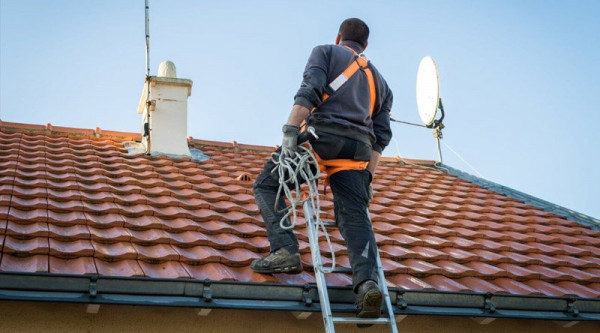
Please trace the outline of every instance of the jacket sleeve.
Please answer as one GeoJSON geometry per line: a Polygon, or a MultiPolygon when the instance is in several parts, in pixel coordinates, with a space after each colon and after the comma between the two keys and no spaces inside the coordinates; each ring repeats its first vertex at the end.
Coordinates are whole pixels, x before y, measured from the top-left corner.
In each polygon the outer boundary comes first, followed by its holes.
{"type": "Polygon", "coordinates": [[[386,83],[385,88],[385,92],[382,104],[380,110],[376,113],[372,119],[373,123],[373,129],[375,134],[376,140],[373,146],[373,150],[381,153],[389,143],[392,137],[392,133],[390,125],[390,112],[392,107],[393,101],[393,95],[386,83]]]}
{"type": "Polygon", "coordinates": [[[327,82],[327,75],[329,68],[329,57],[327,47],[322,45],[314,48],[309,58],[303,74],[303,80],[299,89],[294,98],[294,105],[302,105],[310,110],[322,103],[323,95],[327,82]]]}

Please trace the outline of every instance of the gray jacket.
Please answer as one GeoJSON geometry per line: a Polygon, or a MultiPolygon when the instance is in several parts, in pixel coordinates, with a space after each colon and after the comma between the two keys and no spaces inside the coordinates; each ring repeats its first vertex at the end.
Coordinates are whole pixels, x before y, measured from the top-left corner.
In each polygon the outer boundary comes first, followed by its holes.
{"type": "Polygon", "coordinates": [[[303,80],[300,88],[295,96],[295,104],[304,106],[311,110],[317,108],[310,116],[308,123],[323,131],[370,143],[375,151],[380,153],[388,145],[392,135],[390,127],[390,112],[393,100],[393,95],[386,82],[370,61],[368,66],[373,73],[376,91],[376,99],[373,116],[369,117],[369,91],[368,80],[365,73],[359,70],[342,86],[323,103],[323,94],[328,91],[327,86],[345,70],[356,57],[353,52],[342,46],[348,46],[360,54],[364,50],[360,44],[352,41],[343,41],[341,45],[321,45],[314,48],[308,60],[303,76],[303,80]]]}

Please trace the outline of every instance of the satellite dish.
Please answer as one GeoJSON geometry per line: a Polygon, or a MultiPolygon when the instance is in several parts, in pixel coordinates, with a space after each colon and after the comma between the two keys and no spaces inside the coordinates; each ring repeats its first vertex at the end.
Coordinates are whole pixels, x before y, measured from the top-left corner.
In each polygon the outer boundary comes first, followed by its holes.
{"type": "Polygon", "coordinates": [[[444,109],[439,93],[439,79],[437,67],[432,57],[426,55],[420,62],[417,74],[416,90],[417,106],[419,115],[424,125],[398,120],[390,117],[391,121],[402,123],[415,126],[424,127],[432,129],[434,137],[436,138],[439,155],[439,162],[442,163],[442,153],[440,143],[442,136],[442,131],[445,127],[443,121],[445,116],[444,109]],[[441,115],[439,119],[435,119],[439,108],[441,115]]]}
{"type": "Polygon", "coordinates": [[[426,56],[421,61],[418,68],[416,88],[417,107],[419,115],[423,123],[428,127],[432,125],[437,114],[439,106],[439,79],[437,67],[432,57],[426,56]]]}

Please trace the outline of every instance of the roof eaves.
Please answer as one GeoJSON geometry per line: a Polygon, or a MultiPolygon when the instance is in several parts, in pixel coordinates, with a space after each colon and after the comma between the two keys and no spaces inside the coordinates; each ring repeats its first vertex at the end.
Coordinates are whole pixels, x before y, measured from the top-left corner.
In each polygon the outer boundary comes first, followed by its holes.
{"type": "MultiPolygon", "coordinates": [[[[227,281],[180,279],[163,279],[136,277],[113,277],[93,275],[65,275],[42,273],[0,273],[0,300],[29,301],[42,301],[99,304],[118,304],[183,307],[244,309],[253,310],[278,310],[316,312],[320,311],[316,285],[286,285],[267,283],[250,283],[227,281]]],[[[496,294],[434,291],[419,291],[390,288],[389,292],[395,314],[400,315],[443,315],[477,317],[583,321],[600,321],[600,299],[560,297],[503,295],[496,294]]],[[[354,312],[354,294],[349,286],[329,288],[331,307],[334,312],[347,313],[354,312]]]]}
{"type": "Polygon", "coordinates": [[[436,166],[439,170],[441,170],[477,185],[523,202],[550,213],[558,215],[581,224],[594,230],[600,231],[600,220],[592,217],[555,204],[522,192],[464,172],[444,164],[440,164],[436,166]]]}

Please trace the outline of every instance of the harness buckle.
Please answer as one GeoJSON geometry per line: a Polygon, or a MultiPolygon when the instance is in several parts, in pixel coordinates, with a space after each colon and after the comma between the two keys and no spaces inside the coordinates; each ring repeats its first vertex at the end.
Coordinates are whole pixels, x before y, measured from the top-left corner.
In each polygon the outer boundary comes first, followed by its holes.
{"type": "Polygon", "coordinates": [[[306,130],[309,133],[317,140],[319,139],[319,137],[316,133],[314,127],[310,126],[308,126],[306,130]]]}

